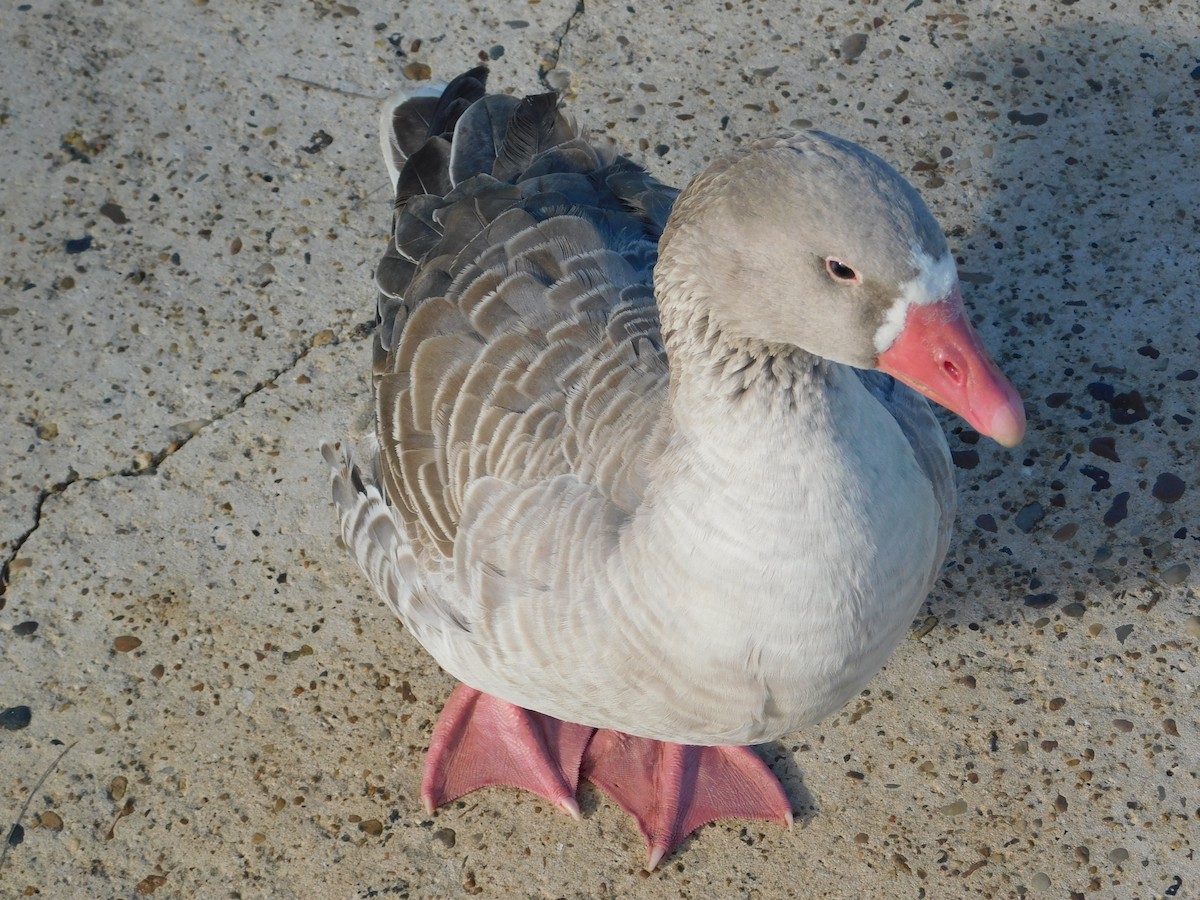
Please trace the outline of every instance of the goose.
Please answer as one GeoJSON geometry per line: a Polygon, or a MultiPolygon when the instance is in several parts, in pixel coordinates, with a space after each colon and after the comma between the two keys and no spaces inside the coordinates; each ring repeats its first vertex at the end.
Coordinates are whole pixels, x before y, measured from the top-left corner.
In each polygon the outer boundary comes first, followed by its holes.
{"type": "Polygon", "coordinates": [[[878,156],[848,141],[814,130],[747,143],[709,165],[680,193],[628,159],[590,144],[549,93],[522,98],[486,92],[487,69],[479,66],[431,94],[398,95],[382,109],[381,143],[395,198],[392,235],[380,261],[373,355],[374,431],[361,466],[346,441],[323,445],[344,543],[382,599],[436,661],[459,681],[434,727],[420,791],[426,811],[488,784],[530,789],[578,819],[578,780],[588,778],[632,816],[645,837],[650,870],[699,826],[724,818],[758,818],[793,823],[783,786],[750,746],[817,724],[862,690],[904,636],[944,561],[955,511],[955,486],[946,440],[926,397],[1008,448],[1022,440],[1026,420],[1020,396],[985,350],[965,311],[954,259],[942,231],[913,187],[878,156]]]}

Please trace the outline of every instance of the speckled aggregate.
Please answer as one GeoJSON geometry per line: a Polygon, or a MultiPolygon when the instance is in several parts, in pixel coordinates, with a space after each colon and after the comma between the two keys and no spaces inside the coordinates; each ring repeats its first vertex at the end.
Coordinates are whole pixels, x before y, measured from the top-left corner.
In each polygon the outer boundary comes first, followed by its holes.
{"type": "Polygon", "coordinates": [[[0,886],[5,896],[372,897],[1148,897],[1200,895],[1200,804],[1198,380],[1200,14],[1188,3],[755,2],[579,4],[566,0],[495,0],[486,4],[198,3],[27,3],[5,10],[0,99],[0,385],[5,399],[0,470],[0,559],[7,584],[0,605],[0,886]],[[580,823],[552,813],[539,798],[491,788],[425,817],[416,798],[423,752],[450,681],[391,617],[337,546],[319,440],[342,434],[366,409],[373,269],[391,214],[375,133],[377,101],[407,79],[444,81],[486,58],[495,88],[527,92],[555,86],[580,121],[677,185],[721,152],[757,136],[812,125],[862,142],[908,174],[947,229],[977,326],[1026,399],[1031,431],[1022,447],[1004,451],[946,415],[963,504],[945,573],[905,643],[862,695],[819,728],[761,748],[798,808],[796,829],[733,822],[702,829],[654,874],[641,870],[641,838],[619,810],[588,788],[580,823]]]}

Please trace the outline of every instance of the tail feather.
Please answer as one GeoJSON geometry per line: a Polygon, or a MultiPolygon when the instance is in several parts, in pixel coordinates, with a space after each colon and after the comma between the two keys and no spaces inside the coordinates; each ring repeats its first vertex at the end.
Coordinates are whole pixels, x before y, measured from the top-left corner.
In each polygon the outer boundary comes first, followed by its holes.
{"type": "Polygon", "coordinates": [[[476,103],[462,116],[455,129],[451,162],[451,176],[454,183],[458,184],[478,174],[491,174],[497,156],[501,153],[508,123],[521,101],[509,95],[498,94],[484,97],[481,101],[476,103]]]}
{"type": "Polygon", "coordinates": [[[416,92],[399,92],[384,103],[381,111],[380,126],[381,147],[393,188],[398,188],[403,170],[431,138],[439,138],[448,142],[459,119],[468,108],[485,95],[488,70],[482,65],[454,78],[446,87],[432,86],[416,92]]]}
{"type": "Polygon", "coordinates": [[[575,128],[557,109],[557,95],[551,93],[527,97],[520,101],[515,111],[508,120],[501,149],[492,168],[492,175],[501,181],[508,181],[522,174],[537,155],[558,145],[573,140],[577,135],[575,128]]]}
{"type": "Polygon", "coordinates": [[[548,170],[558,167],[586,171],[598,161],[595,151],[582,141],[573,122],[557,110],[558,95],[547,93],[519,99],[504,94],[486,95],[487,67],[479,66],[453,79],[437,96],[400,94],[385,102],[381,117],[381,145],[399,209],[409,198],[422,195],[442,196],[475,176],[486,175],[507,183],[525,176],[533,163],[551,151],[563,151],[543,164],[548,170]]]}

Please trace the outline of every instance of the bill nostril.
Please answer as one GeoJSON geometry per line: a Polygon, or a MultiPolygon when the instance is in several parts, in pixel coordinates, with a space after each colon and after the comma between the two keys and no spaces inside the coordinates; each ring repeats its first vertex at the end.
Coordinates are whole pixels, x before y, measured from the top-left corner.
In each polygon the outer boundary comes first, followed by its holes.
{"type": "Polygon", "coordinates": [[[947,377],[956,382],[960,382],[962,379],[961,369],[952,361],[947,359],[942,361],[942,369],[947,377]]]}

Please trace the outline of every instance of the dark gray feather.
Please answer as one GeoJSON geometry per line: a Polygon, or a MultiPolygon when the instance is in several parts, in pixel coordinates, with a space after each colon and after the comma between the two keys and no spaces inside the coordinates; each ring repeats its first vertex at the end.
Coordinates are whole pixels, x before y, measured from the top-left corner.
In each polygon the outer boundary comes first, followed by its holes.
{"type": "Polygon", "coordinates": [[[444,195],[451,187],[449,176],[450,143],[443,138],[435,137],[427,140],[425,144],[409,157],[400,173],[396,191],[396,201],[398,206],[409,198],[423,194],[444,195]]]}
{"type": "Polygon", "coordinates": [[[456,185],[474,176],[484,173],[491,174],[497,157],[500,153],[509,121],[520,104],[519,99],[506,95],[490,95],[475,103],[461,118],[456,128],[450,167],[451,180],[456,185]]]}
{"type": "Polygon", "coordinates": [[[429,136],[434,112],[441,98],[435,97],[414,97],[392,109],[391,128],[395,138],[393,142],[394,162],[397,169],[401,168],[408,157],[422,146],[429,136]]]}
{"type": "Polygon", "coordinates": [[[615,163],[606,178],[606,185],[627,209],[641,215],[653,228],[655,234],[660,233],[665,226],[675,201],[679,194],[679,190],[663,184],[630,161],[622,159],[615,163]]]}
{"type": "Polygon", "coordinates": [[[442,230],[436,222],[435,215],[445,202],[441,197],[426,194],[412,198],[397,212],[394,228],[394,238],[397,251],[403,256],[418,264],[424,257],[440,240],[442,230]]]}
{"type": "Polygon", "coordinates": [[[493,167],[492,174],[502,181],[512,181],[525,172],[537,155],[574,138],[575,134],[569,123],[557,110],[557,94],[541,94],[522,99],[508,121],[502,147],[493,167]]]}
{"type": "Polygon", "coordinates": [[[376,268],[376,281],[379,292],[390,297],[400,298],[405,295],[416,268],[416,263],[400,254],[392,241],[382,256],[376,268]]]}

